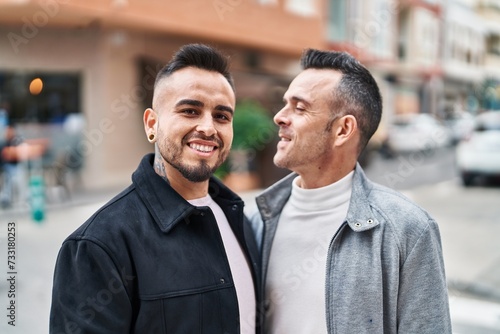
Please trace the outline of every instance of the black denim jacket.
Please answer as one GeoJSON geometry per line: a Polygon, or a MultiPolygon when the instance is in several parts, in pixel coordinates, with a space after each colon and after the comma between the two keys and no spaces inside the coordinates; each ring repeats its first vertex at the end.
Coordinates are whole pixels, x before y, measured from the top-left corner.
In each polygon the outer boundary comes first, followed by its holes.
{"type": "MultiPolygon", "coordinates": [[[[236,292],[222,240],[214,216],[209,208],[197,208],[188,203],[154,172],[152,165],[154,156],[146,155],[132,177],[133,184],[101,208],[87,221],[66,239],[61,248],[55,269],[52,304],[50,318],[50,333],[222,333],[240,333],[239,316],[236,292]]],[[[255,282],[258,275],[257,250],[251,230],[244,216],[242,200],[216,179],[211,178],[209,193],[223,210],[252,267],[255,282]]]]}

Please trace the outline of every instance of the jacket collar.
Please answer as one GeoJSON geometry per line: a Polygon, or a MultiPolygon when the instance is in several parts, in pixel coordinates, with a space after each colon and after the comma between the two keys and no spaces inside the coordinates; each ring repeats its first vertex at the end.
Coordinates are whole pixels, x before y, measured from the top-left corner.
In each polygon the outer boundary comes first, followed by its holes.
{"type": "Polygon", "coordinates": [[[292,183],[297,175],[296,173],[291,173],[272,185],[256,198],[257,205],[264,221],[266,221],[276,217],[280,215],[282,209],[288,200],[291,194],[292,188],[292,183]]]}
{"type": "MultiPolygon", "coordinates": [[[[132,176],[132,181],[140,197],[154,218],[162,232],[168,232],[180,222],[188,219],[191,215],[199,213],[198,209],[189,203],[172,188],[168,182],[167,182],[156,173],[153,168],[154,154],[150,153],[143,157],[137,169],[132,176]]],[[[209,183],[209,193],[212,197],[219,205],[228,203],[233,204],[241,203],[242,200],[215,178],[211,177],[209,183]]]]}
{"type": "Polygon", "coordinates": [[[366,176],[361,166],[357,162],[353,179],[353,183],[351,197],[348,212],[346,218],[347,223],[353,231],[359,232],[371,229],[380,223],[375,217],[368,199],[373,188],[373,184],[366,176]]]}
{"type": "MultiPolygon", "coordinates": [[[[355,167],[353,178],[352,192],[348,212],[345,220],[352,230],[358,232],[368,230],[380,224],[373,214],[372,209],[367,199],[373,187],[373,183],[367,178],[359,163],[355,167]]],[[[297,174],[291,173],[270,187],[256,199],[258,207],[264,221],[267,221],[280,215],[282,209],[290,196],[292,187],[292,183],[297,174]]]]}

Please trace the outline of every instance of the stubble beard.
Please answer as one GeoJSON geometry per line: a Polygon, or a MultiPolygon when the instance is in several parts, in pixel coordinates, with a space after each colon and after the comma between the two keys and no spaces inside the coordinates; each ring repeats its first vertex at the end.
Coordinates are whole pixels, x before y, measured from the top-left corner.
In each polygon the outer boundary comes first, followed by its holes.
{"type": "Polygon", "coordinates": [[[326,149],[325,143],[322,139],[331,132],[331,128],[327,126],[317,138],[308,139],[312,143],[306,146],[302,145],[289,147],[285,150],[277,151],[273,158],[273,162],[277,167],[291,170],[298,173],[298,169],[301,167],[306,166],[317,158],[322,156],[328,153],[326,149]]]}
{"type": "Polygon", "coordinates": [[[211,167],[205,159],[200,160],[198,164],[194,165],[188,165],[182,161],[182,152],[186,145],[184,139],[180,148],[173,144],[165,143],[165,150],[160,149],[160,153],[164,161],[179,171],[184,178],[191,182],[203,182],[208,180],[222,164],[225,160],[228,154],[227,151],[225,154],[221,154],[223,146],[221,142],[218,148],[219,153],[218,158],[214,166],[211,167]]]}
{"type": "Polygon", "coordinates": [[[287,156],[281,153],[281,155],[278,151],[273,158],[274,165],[280,168],[288,168],[288,161],[287,156]]]}

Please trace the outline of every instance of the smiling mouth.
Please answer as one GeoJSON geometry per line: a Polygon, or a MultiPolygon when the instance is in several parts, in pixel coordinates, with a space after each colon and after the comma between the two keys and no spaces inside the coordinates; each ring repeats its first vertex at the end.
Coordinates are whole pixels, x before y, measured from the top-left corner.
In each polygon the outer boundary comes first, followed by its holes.
{"type": "Polygon", "coordinates": [[[289,142],[291,141],[291,137],[287,135],[286,135],[283,133],[279,133],[280,142],[281,141],[285,142],[289,142]]]}
{"type": "Polygon", "coordinates": [[[218,147],[214,146],[204,145],[194,143],[190,143],[189,146],[191,148],[197,151],[204,153],[209,153],[213,151],[218,147]]]}

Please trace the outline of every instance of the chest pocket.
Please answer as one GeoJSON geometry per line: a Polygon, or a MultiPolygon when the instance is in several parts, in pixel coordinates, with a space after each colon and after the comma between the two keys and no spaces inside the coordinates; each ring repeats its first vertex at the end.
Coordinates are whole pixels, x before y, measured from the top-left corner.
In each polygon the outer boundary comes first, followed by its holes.
{"type": "Polygon", "coordinates": [[[138,282],[139,300],[135,328],[138,333],[239,333],[237,297],[228,262],[220,234],[215,221],[201,221],[194,219],[192,221],[180,224],[166,234],[162,234],[159,240],[150,240],[144,248],[147,259],[138,265],[138,282]]]}

